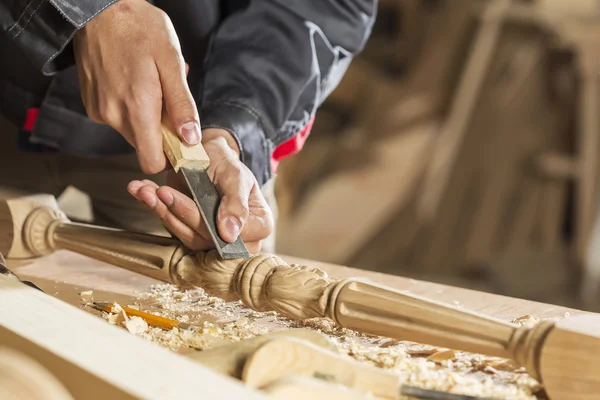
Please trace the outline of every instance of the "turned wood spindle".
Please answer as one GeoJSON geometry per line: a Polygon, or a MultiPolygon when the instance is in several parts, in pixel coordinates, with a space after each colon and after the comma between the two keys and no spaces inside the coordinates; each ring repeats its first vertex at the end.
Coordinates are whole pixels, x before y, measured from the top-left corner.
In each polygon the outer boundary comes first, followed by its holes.
{"type": "Polygon", "coordinates": [[[276,255],[260,254],[248,259],[221,260],[216,251],[190,252],[176,240],[70,222],[48,197],[15,199],[0,206],[0,250],[10,257],[36,257],[60,249],[66,249],[168,282],[201,287],[210,294],[228,300],[240,300],[247,306],[258,311],[273,310],[292,318],[329,317],[341,326],[360,332],[511,359],[544,384],[551,399],[593,399],[600,393],[600,380],[597,372],[600,367],[600,317],[589,315],[567,318],[557,322],[545,320],[533,327],[522,327],[376,284],[352,279],[338,281],[330,279],[323,271],[305,266],[289,265],[276,255]]]}

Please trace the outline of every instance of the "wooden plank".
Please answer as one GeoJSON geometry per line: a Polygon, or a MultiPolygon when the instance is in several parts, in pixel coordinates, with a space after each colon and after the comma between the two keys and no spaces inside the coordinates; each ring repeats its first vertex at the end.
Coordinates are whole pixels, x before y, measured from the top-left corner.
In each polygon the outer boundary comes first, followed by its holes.
{"type": "Polygon", "coordinates": [[[96,399],[171,399],[194,398],[200,395],[204,399],[242,398],[255,399],[264,398],[234,380],[218,374],[200,365],[136,337],[58,299],[0,275],[0,345],[15,349],[34,359],[55,375],[58,379],[75,398],[96,399]]]}

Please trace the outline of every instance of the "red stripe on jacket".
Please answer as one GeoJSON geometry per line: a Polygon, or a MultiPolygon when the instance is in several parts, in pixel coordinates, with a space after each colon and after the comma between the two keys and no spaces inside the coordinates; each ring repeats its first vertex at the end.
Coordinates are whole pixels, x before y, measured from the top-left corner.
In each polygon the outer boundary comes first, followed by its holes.
{"type": "Polygon", "coordinates": [[[271,166],[273,173],[276,173],[280,161],[285,158],[298,153],[301,151],[311,131],[314,121],[314,116],[305,127],[293,137],[277,146],[273,152],[271,159],[271,166]]]}

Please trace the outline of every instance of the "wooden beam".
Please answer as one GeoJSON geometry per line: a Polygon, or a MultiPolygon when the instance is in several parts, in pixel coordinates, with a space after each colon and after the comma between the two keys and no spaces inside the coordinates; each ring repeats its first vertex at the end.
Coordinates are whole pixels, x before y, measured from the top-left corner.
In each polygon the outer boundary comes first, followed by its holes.
{"type": "Polygon", "coordinates": [[[186,398],[219,399],[227,398],[262,399],[266,397],[245,387],[239,382],[214,372],[203,366],[135,336],[79,309],[25,285],[10,280],[4,276],[0,276],[0,345],[14,349],[32,358],[53,374],[75,398],[96,399],[182,399],[186,398]]]}

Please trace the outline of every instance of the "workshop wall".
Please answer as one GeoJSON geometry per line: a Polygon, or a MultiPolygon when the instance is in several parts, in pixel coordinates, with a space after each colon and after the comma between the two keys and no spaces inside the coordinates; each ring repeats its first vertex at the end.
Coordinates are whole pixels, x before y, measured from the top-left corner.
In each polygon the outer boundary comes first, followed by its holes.
{"type": "Polygon", "coordinates": [[[372,37],[339,86],[318,112],[315,126],[303,152],[281,162],[277,184],[279,210],[277,252],[514,296],[593,309],[598,309],[597,282],[600,277],[600,258],[594,252],[598,171],[598,77],[600,25],[600,10],[594,1],[572,0],[566,9],[562,0],[382,0],[372,37]]]}

